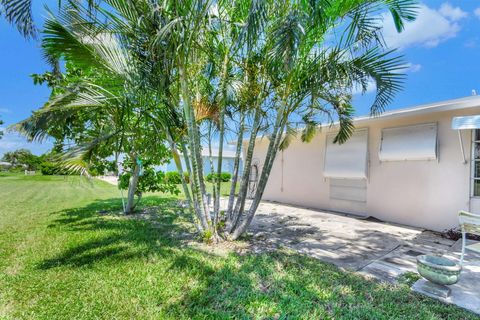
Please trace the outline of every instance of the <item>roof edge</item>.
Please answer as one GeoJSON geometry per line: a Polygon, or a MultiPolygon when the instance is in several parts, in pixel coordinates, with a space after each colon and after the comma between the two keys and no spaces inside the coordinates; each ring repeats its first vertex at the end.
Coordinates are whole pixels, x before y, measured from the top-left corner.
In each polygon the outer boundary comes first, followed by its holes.
{"type": "MultiPolygon", "coordinates": [[[[430,113],[467,109],[476,107],[480,107],[480,96],[469,96],[450,100],[446,100],[430,103],[384,112],[376,116],[367,115],[355,117],[353,119],[354,124],[361,124],[367,122],[392,119],[426,114],[430,113]]],[[[335,122],[330,124],[324,124],[319,126],[320,128],[336,126],[339,122],[335,122]]],[[[236,144],[236,142],[232,141],[228,144],[236,144]]],[[[243,142],[249,142],[246,138],[243,142]]],[[[257,137],[258,140],[263,137],[257,137]]]]}

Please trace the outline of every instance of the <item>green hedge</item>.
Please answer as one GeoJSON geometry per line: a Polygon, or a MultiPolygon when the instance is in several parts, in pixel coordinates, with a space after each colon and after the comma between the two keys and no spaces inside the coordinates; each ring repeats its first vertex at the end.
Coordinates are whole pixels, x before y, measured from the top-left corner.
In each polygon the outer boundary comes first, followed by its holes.
{"type": "MultiPolygon", "coordinates": [[[[165,176],[166,182],[176,184],[180,184],[182,183],[180,174],[176,171],[170,171],[165,174],[165,176]]],[[[220,176],[221,181],[224,182],[229,182],[231,179],[231,174],[227,172],[222,172],[220,176]]],[[[209,173],[204,179],[208,182],[214,182],[215,178],[218,175],[216,174],[209,173]]],[[[187,183],[189,183],[189,178],[188,173],[184,173],[187,183]]]]}
{"type": "MultiPolygon", "coordinates": [[[[220,181],[225,182],[229,182],[231,179],[231,174],[227,172],[222,172],[220,175],[220,181]]],[[[206,181],[210,182],[214,182],[218,179],[215,178],[218,177],[218,174],[214,173],[209,173],[206,177],[206,181]]]]}
{"type": "Polygon", "coordinates": [[[40,170],[43,175],[79,175],[79,173],[71,171],[53,162],[51,162],[45,161],[40,164],[40,170]]]}
{"type": "MultiPolygon", "coordinates": [[[[180,174],[176,171],[170,171],[171,172],[167,172],[165,175],[166,182],[176,184],[181,184],[182,182],[180,174]]],[[[188,173],[184,173],[184,176],[187,183],[189,183],[189,177],[188,173]]]]}

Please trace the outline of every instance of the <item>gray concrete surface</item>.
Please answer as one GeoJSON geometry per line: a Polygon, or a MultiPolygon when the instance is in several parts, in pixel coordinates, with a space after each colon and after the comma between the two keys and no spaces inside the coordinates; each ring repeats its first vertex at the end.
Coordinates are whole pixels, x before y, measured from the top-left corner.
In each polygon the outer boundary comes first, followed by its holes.
{"type": "MultiPolygon", "coordinates": [[[[459,262],[461,242],[443,238],[437,233],[420,229],[374,221],[344,214],[315,210],[268,202],[262,202],[251,228],[258,251],[282,246],[336,265],[341,268],[357,272],[367,277],[395,284],[398,277],[406,272],[416,272],[416,256],[423,254],[442,255],[459,262]]],[[[432,297],[446,303],[450,303],[480,314],[480,256],[469,252],[466,257],[460,280],[457,284],[450,286],[451,292],[449,297],[432,296],[421,289],[425,284],[425,280],[421,279],[413,286],[412,290],[432,297]]]]}

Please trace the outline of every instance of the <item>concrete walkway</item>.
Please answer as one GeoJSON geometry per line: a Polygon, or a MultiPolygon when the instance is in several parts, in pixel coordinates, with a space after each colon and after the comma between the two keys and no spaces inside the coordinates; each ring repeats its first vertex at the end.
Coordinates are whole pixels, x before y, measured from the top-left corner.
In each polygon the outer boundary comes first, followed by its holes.
{"type": "MultiPolygon", "coordinates": [[[[416,272],[416,256],[423,254],[443,255],[459,262],[461,242],[443,238],[437,233],[420,229],[364,219],[349,215],[315,210],[267,202],[263,202],[260,206],[257,214],[252,224],[252,232],[257,241],[258,250],[273,247],[283,246],[302,253],[336,265],[341,268],[358,272],[365,276],[394,284],[399,276],[406,272],[416,272]]],[[[452,292],[449,298],[439,300],[448,303],[452,303],[476,313],[480,314],[480,256],[469,253],[466,257],[460,281],[456,285],[450,286],[452,292]]],[[[419,280],[414,289],[420,285],[423,280],[419,280]]]]}
{"type": "Polygon", "coordinates": [[[106,182],[113,185],[117,185],[118,183],[118,178],[115,176],[97,176],[96,178],[98,179],[106,182]]]}

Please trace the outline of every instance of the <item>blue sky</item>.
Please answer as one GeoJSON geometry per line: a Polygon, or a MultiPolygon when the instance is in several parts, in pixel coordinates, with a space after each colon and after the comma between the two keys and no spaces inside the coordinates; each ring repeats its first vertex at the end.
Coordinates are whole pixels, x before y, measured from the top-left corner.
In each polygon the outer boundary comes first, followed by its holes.
{"type": "MultiPolygon", "coordinates": [[[[426,0],[421,3],[417,21],[407,24],[406,29],[402,34],[397,34],[389,17],[384,20],[384,34],[387,44],[392,47],[398,47],[408,66],[407,77],[403,91],[397,95],[389,110],[437,101],[452,99],[470,95],[473,88],[480,93],[480,0],[458,0],[454,1],[426,0]]],[[[28,117],[32,111],[38,108],[48,99],[49,89],[43,86],[34,86],[29,74],[45,72],[49,68],[42,58],[38,42],[24,40],[15,29],[0,18],[0,118],[5,122],[4,127],[28,117]]],[[[28,148],[38,155],[52,147],[50,143],[39,144],[26,142],[24,138],[8,132],[0,141],[0,157],[4,152],[21,148],[28,148]]],[[[364,96],[355,95],[354,104],[358,115],[367,114],[369,105],[372,100],[374,87],[364,96]]],[[[38,26],[41,26],[45,14],[44,3],[54,9],[58,0],[34,0],[34,14],[38,26]]]]}

